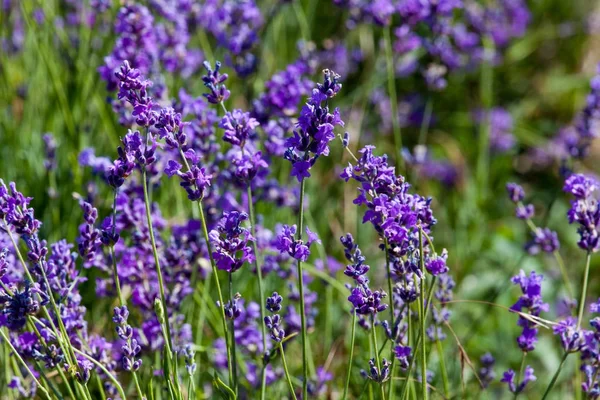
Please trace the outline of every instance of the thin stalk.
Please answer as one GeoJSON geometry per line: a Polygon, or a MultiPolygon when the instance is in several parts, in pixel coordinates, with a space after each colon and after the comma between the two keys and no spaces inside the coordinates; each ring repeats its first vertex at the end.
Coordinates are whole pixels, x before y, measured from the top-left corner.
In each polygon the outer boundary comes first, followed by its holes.
{"type": "MultiPolygon", "coordinates": [[[[126,301],[122,293],[118,271],[114,246],[112,243],[109,247],[109,254],[111,258],[112,262],[113,277],[115,282],[115,286],[117,291],[118,298],[121,308],[127,305],[126,301]]],[[[116,189],[114,192],[113,204],[112,221],[112,232],[114,236],[116,229],[116,202],[118,193],[116,189]]],[[[144,398],[144,395],[141,389],[137,375],[136,371],[132,369],[131,373],[140,399],[144,398]]],[[[131,345],[131,338],[127,339],[128,345],[131,345]]]]}
{"type": "Polygon", "coordinates": [[[479,128],[478,147],[478,154],[476,174],[477,182],[480,189],[480,199],[485,199],[487,192],[489,169],[490,116],[490,112],[491,108],[493,91],[493,67],[491,63],[487,58],[493,49],[493,44],[490,38],[484,38],[484,48],[485,56],[481,67],[480,84],[480,96],[483,114],[481,120],[479,128]]]}
{"type": "Polygon", "coordinates": [[[443,348],[442,342],[438,339],[436,342],[438,353],[443,384],[444,394],[445,398],[450,396],[450,392],[448,376],[445,364],[443,348]]]}
{"type": "Polygon", "coordinates": [[[88,355],[80,350],[75,349],[74,348],[75,352],[94,364],[104,372],[109,379],[115,386],[123,400],[126,400],[125,392],[119,382],[111,372],[107,370],[104,366],[93,358],[88,355]]]}
{"type": "MultiPolygon", "coordinates": [[[[208,229],[201,199],[196,202],[197,205],[202,227],[203,236],[205,240],[215,282],[217,290],[218,297],[221,314],[222,323],[226,345],[229,377],[229,384],[233,384],[233,372],[232,363],[230,342],[226,318],[222,292],[219,280],[217,267],[212,254],[208,229]]],[[[180,146],[179,153],[181,158],[188,171],[191,171],[190,166],[180,146]]],[[[224,109],[223,102],[221,104],[224,109]]]]}
{"type": "MultiPolygon", "coordinates": [[[[517,381],[517,386],[521,381],[523,372],[525,367],[525,363],[527,352],[523,352],[522,359],[522,360],[519,371],[517,381]]],[[[514,397],[513,399],[516,400],[519,394],[519,392],[515,392],[514,397]]]]}
{"type": "Polygon", "coordinates": [[[553,376],[551,381],[543,395],[542,400],[545,400],[548,395],[552,389],[561,371],[563,365],[569,354],[568,352],[565,352],[560,362],[559,366],[557,370],[553,376]]]}
{"type": "MultiPolygon", "coordinates": [[[[421,228],[419,230],[419,243],[420,267],[422,276],[420,280],[420,295],[419,293],[421,316],[420,320],[421,338],[421,373],[422,395],[423,399],[427,400],[428,394],[426,374],[427,368],[426,345],[426,341],[424,340],[426,332],[425,323],[426,316],[425,305],[425,268],[424,263],[423,240],[423,232],[421,228]]],[[[429,302],[427,306],[429,309],[429,302]]]]}
{"type": "MultiPolygon", "coordinates": [[[[237,364],[237,357],[235,336],[235,332],[234,319],[232,318],[230,322],[231,330],[231,341],[232,355],[233,377],[233,390],[237,397],[238,389],[237,364]]],[[[233,286],[232,271],[229,271],[228,276],[229,274],[229,291],[230,303],[233,307],[234,295],[233,290],[233,286]]]]}
{"type": "Polygon", "coordinates": [[[588,282],[590,265],[591,257],[591,252],[588,252],[586,259],[586,264],[584,273],[583,284],[579,305],[579,309],[578,316],[577,326],[576,330],[579,331],[582,322],[586,299],[588,282]]]}
{"type": "Polygon", "coordinates": [[[351,335],[350,352],[347,370],[347,374],[346,381],[343,393],[342,400],[346,400],[350,381],[351,375],[354,348],[355,338],[355,332],[357,315],[355,310],[353,308],[353,314],[351,331],[351,335]]]}
{"type": "MultiPolygon", "coordinates": [[[[427,299],[427,304],[431,304],[431,300],[433,295],[433,289],[435,285],[436,277],[434,276],[428,292],[427,299]]],[[[410,379],[404,380],[404,383],[401,398],[403,400],[406,398],[408,386],[410,379]]],[[[423,336],[420,334],[416,337],[414,349],[418,349],[421,344],[422,339],[423,341],[423,336]]],[[[409,366],[406,372],[408,378],[410,376],[414,362],[415,357],[413,357],[409,363],[409,366]]],[[[430,307],[427,307],[424,318],[426,321],[430,307]]]]}
{"type": "MultiPolygon", "coordinates": [[[[385,253],[385,259],[387,274],[387,279],[390,302],[390,321],[392,332],[394,332],[395,326],[394,319],[395,321],[395,307],[393,299],[393,286],[391,269],[389,260],[388,245],[388,241],[387,237],[384,237],[385,253]]],[[[391,361],[389,386],[388,399],[393,399],[394,395],[394,376],[395,364],[394,347],[395,341],[391,339],[390,344],[390,353],[391,351],[390,359],[391,361]]]]}
{"type": "Polygon", "coordinates": [[[34,374],[26,363],[16,349],[12,344],[3,329],[0,329],[0,334],[4,340],[8,345],[11,349],[16,358],[17,358],[29,374],[33,380],[36,384],[46,396],[49,399],[51,399],[50,395],[44,386],[43,387],[34,374]]]}
{"type": "MultiPolygon", "coordinates": [[[[375,326],[375,316],[373,313],[371,316],[371,332],[373,344],[375,352],[375,354],[376,364],[379,372],[381,372],[382,371],[379,353],[378,348],[379,350],[379,347],[377,343],[377,336],[375,326]]],[[[381,392],[381,399],[384,400],[385,398],[385,394],[383,384],[379,382],[377,382],[381,392]]]]}
{"type": "Polygon", "coordinates": [[[391,36],[390,32],[392,28],[391,26],[383,30],[384,36],[387,73],[388,94],[390,98],[390,103],[392,116],[392,124],[394,140],[394,144],[396,157],[396,167],[404,169],[404,161],[402,155],[402,141],[401,130],[398,119],[397,98],[395,79],[393,54],[392,51],[391,36]]]}
{"type": "Polygon", "coordinates": [[[142,170],[142,181],[144,196],[145,209],[151,244],[155,263],[155,267],[158,279],[161,301],[165,310],[166,339],[165,341],[167,353],[171,359],[172,357],[172,337],[170,329],[169,312],[168,314],[167,303],[165,293],[163,277],[157,248],[155,238],[150,207],[150,201],[148,193],[147,175],[145,166],[142,170]]]}
{"type": "MultiPolygon", "coordinates": [[[[305,311],[304,286],[303,275],[302,262],[298,259],[297,268],[298,280],[300,300],[301,326],[303,365],[303,399],[308,399],[308,359],[307,336],[307,331],[305,311]]],[[[298,221],[297,240],[302,240],[303,222],[304,195],[305,193],[305,179],[302,179],[300,185],[300,193],[298,217],[298,221]]]]}
{"type": "Polygon", "coordinates": [[[222,324],[224,332],[224,336],[226,344],[229,378],[229,385],[233,384],[233,372],[230,341],[227,325],[222,292],[218,276],[218,270],[215,263],[210,246],[210,240],[206,221],[201,200],[197,201],[203,234],[207,247],[207,249],[212,268],[214,279],[216,285],[221,315],[222,324]]]}
{"type": "MultiPolygon", "coordinates": [[[[251,233],[255,240],[252,242],[253,250],[255,257],[255,268],[257,272],[259,296],[260,302],[264,301],[265,297],[264,296],[262,273],[261,267],[258,258],[259,256],[257,247],[256,238],[255,216],[253,206],[253,196],[251,186],[252,185],[248,184],[247,191],[247,198],[251,229],[251,233]]],[[[260,396],[261,400],[265,400],[266,382],[266,365],[264,362],[261,371],[261,392],[260,396]]],[[[267,344],[267,338],[266,325],[261,322],[263,348],[266,352],[267,344]]],[[[260,313],[261,321],[264,321],[264,307],[260,306],[260,313]]]]}
{"type": "Polygon", "coordinates": [[[423,118],[420,129],[419,136],[419,145],[426,145],[427,137],[431,120],[433,104],[432,98],[430,96],[426,103],[423,118]]]}
{"type": "Polygon", "coordinates": [[[294,400],[298,400],[297,399],[291,379],[288,368],[284,352],[283,346],[281,342],[279,342],[279,347],[283,366],[286,379],[290,392],[291,395],[294,400]]]}

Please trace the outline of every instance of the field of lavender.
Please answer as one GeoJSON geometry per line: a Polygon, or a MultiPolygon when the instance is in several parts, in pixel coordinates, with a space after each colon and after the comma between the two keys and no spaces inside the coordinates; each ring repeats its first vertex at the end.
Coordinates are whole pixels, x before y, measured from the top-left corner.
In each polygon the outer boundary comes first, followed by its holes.
{"type": "Polygon", "coordinates": [[[600,235],[600,144],[600,4],[586,0],[2,0],[0,12],[0,399],[135,399],[158,400],[211,399],[578,399],[600,399],[600,235]]]}

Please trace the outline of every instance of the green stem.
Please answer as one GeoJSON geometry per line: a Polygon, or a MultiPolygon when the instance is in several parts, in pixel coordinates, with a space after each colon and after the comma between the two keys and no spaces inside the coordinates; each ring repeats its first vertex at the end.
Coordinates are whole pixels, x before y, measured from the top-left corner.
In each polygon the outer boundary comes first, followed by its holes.
{"type": "Polygon", "coordinates": [[[104,366],[93,358],[88,355],[80,350],[74,349],[76,353],[82,356],[94,364],[104,372],[109,379],[115,386],[123,400],[126,400],[125,392],[119,382],[111,372],[107,370],[104,366]]]}
{"type": "Polygon", "coordinates": [[[383,30],[384,36],[386,61],[387,73],[388,94],[390,98],[390,102],[392,117],[392,124],[394,140],[394,146],[396,149],[396,167],[404,169],[404,161],[402,155],[402,141],[401,130],[398,119],[397,98],[395,78],[394,69],[394,65],[390,32],[392,28],[391,26],[383,30]]]}
{"type": "MultiPolygon", "coordinates": [[[[235,336],[235,332],[234,319],[232,318],[230,322],[231,338],[232,357],[233,375],[233,390],[237,397],[238,389],[237,364],[237,356],[235,336]]],[[[230,304],[233,308],[234,297],[233,288],[233,284],[232,271],[229,271],[229,290],[230,304]]]]}
{"type": "Polygon", "coordinates": [[[586,259],[586,264],[584,273],[583,284],[579,305],[579,309],[578,316],[577,326],[576,330],[579,331],[582,322],[586,299],[588,282],[590,265],[591,257],[591,252],[588,252],[586,259]]]}
{"type": "Polygon", "coordinates": [[[286,379],[290,392],[291,395],[294,400],[298,400],[297,399],[291,379],[288,368],[286,360],[282,343],[280,341],[279,346],[280,352],[282,360],[282,364],[283,366],[286,379]]]}
{"type": "Polygon", "coordinates": [[[429,97],[426,103],[424,114],[420,129],[419,138],[419,145],[426,145],[427,136],[431,120],[432,110],[433,106],[433,102],[431,97],[429,97]]]}
{"type": "Polygon", "coordinates": [[[50,395],[46,389],[41,384],[37,379],[34,374],[26,363],[16,349],[12,344],[3,329],[0,329],[0,334],[4,340],[8,345],[11,349],[13,353],[23,366],[30,375],[33,380],[46,396],[49,399],[51,399],[50,395]]]}
{"type": "MultiPolygon", "coordinates": [[[[302,262],[298,259],[297,267],[298,283],[299,287],[301,322],[301,326],[303,365],[303,399],[308,399],[308,360],[307,337],[307,331],[305,311],[304,286],[302,262]]],[[[298,221],[297,240],[302,240],[303,222],[305,183],[305,179],[302,179],[300,185],[300,194],[298,216],[298,221]]]]}
{"type": "MultiPolygon", "coordinates": [[[[258,258],[259,257],[256,240],[257,240],[256,229],[256,225],[253,204],[253,196],[251,186],[252,185],[248,184],[247,191],[247,198],[250,221],[252,235],[255,239],[252,243],[255,260],[254,262],[257,273],[259,296],[260,302],[264,301],[265,297],[264,295],[262,273],[261,267],[258,258]]],[[[265,400],[266,382],[266,364],[263,363],[261,370],[261,392],[260,396],[261,400],[265,400]]],[[[267,348],[267,338],[266,325],[261,322],[263,348],[265,352],[267,348]]],[[[264,307],[260,306],[260,313],[261,321],[264,321],[264,307]]]]}
{"type": "Polygon", "coordinates": [[[560,362],[559,366],[557,370],[553,376],[551,381],[543,395],[542,400],[545,400],[548,395],[552,389],[561,371],[563,365],[569,354],[568,352],[565,352],[560,362]]]}
{"type": "Polygon", "coordinates": [[[226,319],[223,299],[222,292],[218,276],[218,270],[212,254],[206,220],[205,217],[201,200],[198,200],[197,204],[198,206],[202,229],[213,272],[214,280],[216,285],[221,315],[222,322],[226,344],[229,376],[229,383],[230,385],[234,383],[230,341],[226,319]]]}
{"type": "Polygon", "coordinates": [[[449,382],[446,368],[445,363],[443,348],[442,342],[438,339],[436,342],[440,364],[440,368],[442,377],[444,392],[444,396],[449,397],[450,393],[449,382]]]}
{"type": "MultiPolygon", "coordinates": [[[[422,393],[423,399],[427,400],[428,396],[426,373],[427,371],[426,342],[424,339],[426,334],[425,321],[426,317],[425,304],[425,269],[424,262],[423,239],[423,232],[421,228],[419,228],[419,245],[420,267],[422,276],[420,280],[420,294],[419,292],[421,316],[420,320],[421,338],[421,375],[422,393]]],[[[429,302],[427,306],[429,309],[429,302]]]]}
{"type": "MultiPolygon", "coordinates": [[[[390,321],[392,332],[394,332],[395,328],[395,305],[393,299],[393,286],[391,269],[389,260],[388,245],[388,241],[387,237],[384,237],[385,254],[385,258],[387,274],[387,279],[390,303],[390,321]]],[[[390,349],[391,353],[390,358],[391,361],[389,386],[388,399],[393,399],[394,395],[394,378],[395,363],[394,348],[395,340],[390,340],[390,349]]]]}
{"type": "Polygon", "coordinates": [[[159,285],[161,301],[165,310],[165,316],[166,336],[165,341],[167,352],[171,358],[172,356],[172,337],[170,329],[170,321],[165,293],[163,277],[158,254],[155,238],[150,207],[150,201],[148,193],[147,175],[145,166],[142,170],[142,182],[146,215],[152,249],[155,263],[155,267],[159,285]]]}
{"type": "MultiPolygon", "coordinates": [[[[197,205],[202,227],[203,236],[205,240],[208,254],[211,265],[215,283],[216,285],[221,315],[222,324],[226,343],[227,358],[229,378],[229,385],[233,384],[233,373],[231,351],[230,340],[228,331],[224,305],[222,292],[219,280],[217,267],[212,254],[208,230],[201,198],[196,203],[197,205]]],[[[191,170],[188,162],[180,146],[179,150],[180,156],[188,171],[191,170]]],[[[222,103],[220,104],[224,107],[222,103]]]]}
{"type": "MultiPolygon", "coordinates": [[[[375,354],[376,364],[379,372],[381,373],[382,369],[380,360],[379,351],[378,352],[379,347],[377,343],[377,338],[375,320],[375,316],[373,313],[371,316],[371,332],[372,338],[375,354]]],[[[381,400],[385,400],[385,394],[383,384],[379,382],[377,382],[381,392],[381,400]]]]}
{"type": "MultiPolygon", "coordinates": [[[[493,85],[493,67],[489,60],[485,59],[481,67],[480,84],[480,97],[482,105],[482,109],[483,113],[479,128],[478,147],[479,156],[477,162],[476,178],[480,189],[480,199],[484,199],[487,195],[487,189],[489,169],[489,147],[490,125],[490,114],[492,101],[493,85]]],[[[484,58],[488,57],[493,50],[493,43],[490,38],[484,38],[484,58]]]]}
{"type": "Polygon", "coordinates": [[[346,400],[350,381],[353,360],[353,356],[355,339],[355,332],[357,315],[355,310],[353,309],[352,313],[353,313],[351,332],[350,352],[347,370],[347,376],[343,394],[342,400],[346,400]]]}
{"type": "MultiPolygon", "coordinates": [[[[522,360],[519,371],[517,380],[517,384],[518,386],[521,381],[523,372],[525,367],[525,363],[527,352],[523,352],[522,359],[522,360]]],[[[515,392],[514,396],[514,400],[516,400],[519,394],[519,392],[515,392]]]]}

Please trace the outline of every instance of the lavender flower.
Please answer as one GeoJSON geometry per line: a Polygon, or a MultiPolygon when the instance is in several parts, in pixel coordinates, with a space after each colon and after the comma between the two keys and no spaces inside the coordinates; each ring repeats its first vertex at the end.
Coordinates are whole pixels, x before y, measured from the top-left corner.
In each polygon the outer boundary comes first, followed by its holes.
{"type": "Polygon", "coordinates": [[[224,130],[224,136],[223,140],[237,146],[243,147],[248,139],[255,135],[255,129],[261,124],[254,118],[250,117],[250,113],[237,109],[230,112],[228,112],[222,119],[219,126],[224,130]]]}
{"type": "Polygon", "coordinates": [[[283,225],[280,232],[277,236],[276,241],[276,248],[282,253],[286,253],[295,259],[303,262],[307,260],[310,255],[310,246],[315,242],[320,242],[317,236],[307,227],[306,232],[309,239],[305,242],[301,239],[296,239],[295,237],[297,229],[295,224],[291,226],[283,225]]]}
{"type": "Polygon", "coordinates": [[[47,133],[43,135],[45,155],[46,157],[44,161],[44,167],[47,171],[51,171],[55,169],[57,165],[56,154],[57,145],[56,141],[54,137],[51,133],[47,133]]]}
{"type": "Polygon", "coordinates": [[[532,233],[533,239],[525,246],[528,252],[533,255],[537,254],[541,251],[551,254],[559,249],[560,245],[558,238],[557,233],[547,228],[537,228],[535,232],[532,233]]]}
{"type": "Polygon", "coordinates": [[[122,366],[125,371],[136,371],[141,367],[142,361],[141,357],[136,359],[141,350],[141,347],[136,339],[132,339],[133,331],[132,327],[128,323],[127,321],[129,314],[127,306],[120,307],[115,307],[114,312],[113,321],[117,325],[116,330],[119,337],[126,342],[121,348],[123,353],[122,360],[122,366]]]}
{"type": "Polygon", "coordinates": [[[383,358],[382,362],[381,371],[375,364],[375,359],[369,359],[369,372],[363,371],[367,378],[372,380],[380,384],[386,382],[389,378],[390,367],[391,363],[384,358],[383,358]]]}
{"type": "Polygon", "coordinates": [[[394,353],[396,358],[399,362],[399,365],[402,370],[406,370],[409,366],[409,360],[411,356],[412,351],[411,347],[399,345],[394,348],[394,353]]]}
{"type": "MultiPolygon", "coordinates": [[[[539,316],[542,311],[548,312],[549,308],[548,304],[543,302],[541,294],[541,283],[544,276],[537,274],[533,270],[528,277],[522,269],[520,273],[512,278],[512,283],[520,286],[523,294],[515,304],[511,306],[511,310],[528,313],[534,316],[539,316]]],[[[522,334],[518,337],[517,342],[522,351],[527,352],[533,351],[537,342],[538,330],[535,323],[530,320],[520,316],[517,324],[523,328],[522,334]]]]}
{"type": "Polygon", "coordinates": [[[495,360],[491,353],[485,353],[480,359],[481,366],[479,370],[479,376],[484,387],[487,388],[491,382],[493,382],[496,377],[496,375],[493,369],[495,364],[495,360]]]}
{"type": "Polygon", "coordinates": [[[535,381],[537,379],[534,373],[534,369],[530,366],[526,366],[524,373],[523,379],[521,383],[516,382],[516,374],[514,370],[510,369],[504,373],[501,382],[507,383],[507,384],[511,393],[517,394],[524,391],[529,382],[535,381]]]}
{"type": "Polygon", "coordinates": [[[20,290],[14,285],[10,287],[11,294],[4,289],[0,289],[0,302],[3,306],[2,313],[6,319],[5,325],[12,331],[17,331],[21,329],[25,326],[28,316],[37,314],[41,304],[35,299],[35,295],[40,293],[39,289],[32,285],[30,282],[26,281],[23,290],[20,290]]]}
{"type": "Polygon", "coordinates": [[[208,73],[202,77],[204,84],[210,91],[211,93],[203,94],[210,103],[215,104],[219,104],[227,100],[230,96],[230,92],[224,84],[229,75],[220,73],[221,64],[218,60],[215,64],[215,69],[213,70],[209,62],[205,61],[203,65],[208,73]]]}
{"type": "Polygon", "coordinates": [[[572,174],[565,182],[563,190],[573,195],[576,199],[571,202],[571,208],[568,212],[568,219],[570,224],[577,222],[579,225],[578,232],[580,236],[578,243],[579,247],[589,252],[596,252],[600,247],[600,237],[597,228],[600,223],[600,210],[596,196],[594,195],[599,186],[596,180],[581,174],[572,174]]]}
{"type": "Polygon", "coordinates": [[[286,144],[288,149],[283,157],[292,163],[292,170],[291,175],[296,177],[299,182],[310,176],[310,169],[319,156],[327,156],[329,152],[328,144],[335,138],[334,129],[336,125],[343,126],[344,124],[340,117],[338,108],[334,110],[333,114],[329,112],[328,100],[334,97],[341,89],[341,85],[338,81],[339,76],[332,71],[324,70],[324,82],[317,85],[307,103],[302,109],[298,121],[297,128],[294,132],[293,137],[287,139],[286,144]]]}
{"type": "Polygon", "coordinates": [[[235,272],[246,262],[250,263],[254,261],[255,256],[248,242],[256,240],[252,236],[247,228],[242,227],[242,223],[248,219],[248,214],[235,211],[226,213],[217,225],[209,234],[210,239],[214,248],[213,255],[218,268],[230,272],[235,272]]]}

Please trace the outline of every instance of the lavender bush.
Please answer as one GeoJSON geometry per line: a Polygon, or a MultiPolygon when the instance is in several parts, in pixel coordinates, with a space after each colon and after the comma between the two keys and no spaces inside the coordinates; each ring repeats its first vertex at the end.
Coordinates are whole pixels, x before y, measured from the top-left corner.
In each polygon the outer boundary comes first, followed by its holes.
{"type": "Polygon", "coordinates": [[[460,0],[291,0],[55,1],[34,3],[5,0],[0,6],[0,363],[0,398],[81,399],[447,399],[459,398],[600,399],[600,304],[596,274],[600,222],[597,136],[600,128],[600,80],[595,39],[600,8],[588,1],[460,0]]]}

